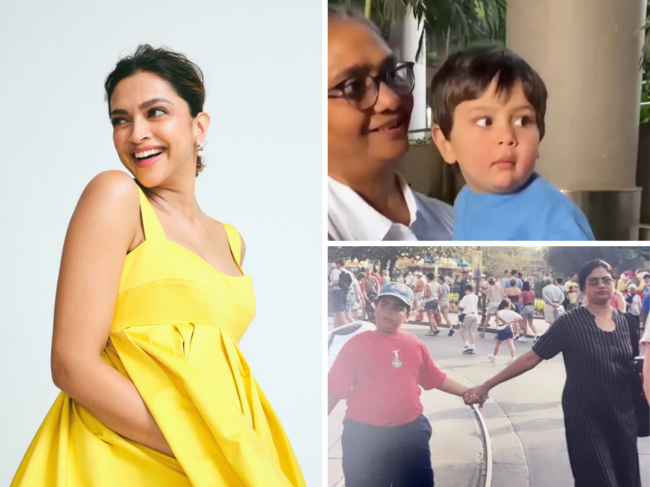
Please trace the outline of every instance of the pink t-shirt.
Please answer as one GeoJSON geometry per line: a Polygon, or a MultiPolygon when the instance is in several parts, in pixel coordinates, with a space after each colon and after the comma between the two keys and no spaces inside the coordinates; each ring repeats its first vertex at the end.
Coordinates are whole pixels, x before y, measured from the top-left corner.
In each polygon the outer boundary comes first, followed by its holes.
{"type": "Polygon", "coordinates": [[[419,386],[426,390],[434,389],[442,383],[447,376],[434,363],[428,350],[423,342],[414,335],[399,331],[392,334],[384,334],[373,331],[366,331],[352,338],[341,350],[329,372],[328,379],[328,388],[329,392],[346,400],[347,408],[345,419],[380,426],[397,426],[414,421],[424,411],[420,400],[421,390],[419,386]]]}

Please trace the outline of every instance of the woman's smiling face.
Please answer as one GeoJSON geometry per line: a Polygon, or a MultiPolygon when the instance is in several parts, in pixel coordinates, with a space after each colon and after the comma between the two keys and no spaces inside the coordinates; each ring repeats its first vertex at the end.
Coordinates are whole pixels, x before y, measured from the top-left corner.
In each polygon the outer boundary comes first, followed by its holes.
{"type": "MultiPolygon", "coordinates": [[[[391,162],[396,165],[409,148],[407,133],[414,99],[411,94],[398,96],[384,83],[380,83],[378,98],[374,106],[361,110],[354,107],[341,95],[328,97],[328,162],[330,174],[362,174],[391,162]],[[394,129],[382,130],[390,125],[394,129]]],[[[367,76],[374,76],[391,71],[398,64],[391,51],[383,40],[367,26],[357,21],[343,21],[333,20],[328,23],[328,91],[341,82],[357,83],[362,86],[367,76]]]]}
{"type": "Polygon", "coordinates": [[[177,94],[170,84],[155,74],[144,72],[139,72],[120,81],[113,91],[110,102],[114,144],[123,165],[143,184],[148,187],[159,185],[171,175],[176,177],[188,175],[194,178],[196,167],[196,141],[204,138],[207,127],[199,118],[201,114],[194,119],[191,115],[188,103],[177,94]]]}

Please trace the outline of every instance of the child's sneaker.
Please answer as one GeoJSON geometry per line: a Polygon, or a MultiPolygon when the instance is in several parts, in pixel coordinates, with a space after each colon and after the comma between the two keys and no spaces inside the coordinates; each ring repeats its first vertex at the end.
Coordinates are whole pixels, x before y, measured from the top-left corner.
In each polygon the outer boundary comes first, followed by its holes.
{"type": "Polygon", "coordinates": [[[516,341],[520,340],[521,336],[522,335],[517,334],[516,336],[515,334],[514,341],[516,341]]]}
{"type": "Polygon", "coordinates": [[[528,340],[527,339],[525,336],[522,336],[522,337],[519,341],[523,343],[527,343],[528,340]]]}
{"type": "Polygon", "coordinates": [[[533,342],[534,343],[535,343],[539,340],[540,336],[536,334],[534,337],[533,342]]]}
{"type": "Polygon", "coordinates": [[[452,326],[450,326],[450,329],[448,333],[448,336],[453,336],[454,332],[454,330],[452,326]]]}
{"type": "Polygon", "coordinates": [[[493,363],[497,360],[496,359],[494,355],[492,354],[488,354],[488,360],[493,363]]]}
{"type": "Polygon", "coordinates": [[[469,348],[467,349],[462,353],[469,354],[467,355],[472,354],[476,354],[476,352],[474,348],[469,348]]]}
{"type": "Polygon", "coordinates": [[[506,364],[507,365],[509,365],[513,363],[516,359],[516,356],[515,358],[511,357],[506,364]]]}

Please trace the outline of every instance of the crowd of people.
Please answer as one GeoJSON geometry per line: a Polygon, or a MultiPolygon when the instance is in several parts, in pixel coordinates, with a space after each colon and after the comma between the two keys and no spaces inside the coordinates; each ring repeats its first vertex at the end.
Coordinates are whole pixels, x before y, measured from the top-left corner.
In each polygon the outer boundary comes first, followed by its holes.
{"type": "MultiPolygon", "coordinates": [[[[458,328],[464,345],[463,354],[475,354],[476,337],[484,338],[493,318],[497,341],[494,353],[489,355],[490,361],[496,357],[501,340],[507,342],[511,355],[510,362],[515,360],[513,341],[528,342],[529,329],[534,343],[541,337],[533,320],[538,316],[550,325],[562,314],[588,304],[586,294],[578,288],[578,272],[572,272],[566,278],[554,277],[549,273],[542,276],[526,275],[517,269],[505,269],[502,278],[482,276],[478,279],[472,279],[468,271],[461,272],[456,282],[448,275],[436,275],[432,272],[414,271],[396,271],[390,276],[388,270],[379,271],[375,268],[357,267],[355,272],[345,267],[344,259],[338,259],[330,273],[330,296],[335,328],[359,320],[374,321],[374,311],[379,290],[389,282],[404,284],[413,292],[411,319],[416,322],[428,322],[427,336],[438,336],[442,323],[449,328],[447,335],[452,336],[458,328]],[[454,326],[449,315],[451,310],[458,310],[458,323],[454,326]],[[543,309],[536,310],[536,303],[543,300],[543,309]],[[450,299],[453,290],[458,292],[458,299],[450,299]]],[[[640,333],[650,312],[650,273],[641,268],[623,272],[616,283],[610,302],[611,307],[633,315],[640,333]]]]}

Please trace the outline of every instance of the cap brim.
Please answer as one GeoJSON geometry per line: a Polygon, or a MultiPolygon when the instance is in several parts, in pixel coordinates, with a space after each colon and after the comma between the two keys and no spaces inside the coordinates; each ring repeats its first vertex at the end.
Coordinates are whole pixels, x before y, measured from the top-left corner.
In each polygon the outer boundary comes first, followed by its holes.
{"type": "Polygon", "coordinates": [[[412,305],[412,303],[410,303],[407,301],[400,295],[396,293],[388,292],[384,293],[382,293],[378,294],[377,298],[384,296],[393,296],[399,299],[405,304],[409,307],[413,306],[412,305]]]}

